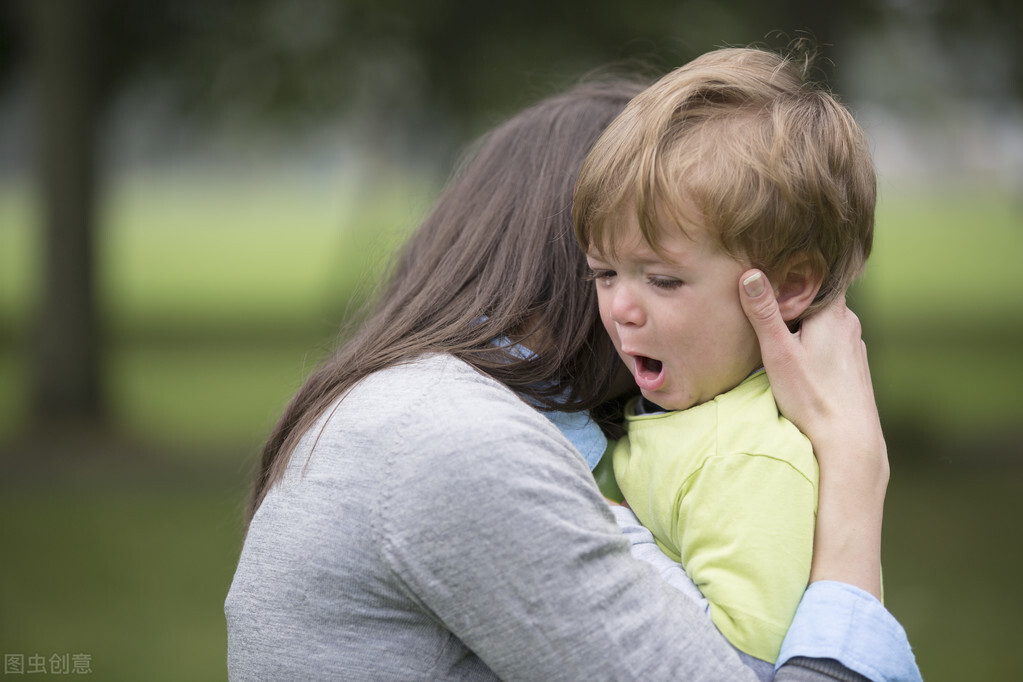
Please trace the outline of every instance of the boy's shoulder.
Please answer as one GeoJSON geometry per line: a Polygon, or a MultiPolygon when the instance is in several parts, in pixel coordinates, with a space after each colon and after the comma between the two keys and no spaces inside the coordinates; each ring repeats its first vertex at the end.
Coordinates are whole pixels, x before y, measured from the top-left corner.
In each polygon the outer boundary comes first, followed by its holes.
{"type": "Polygon", "coordinates": [[[774,397],[766,371],[760,370],[730,391],[718,397],[718,413],[719,453],[742,453],[769,457],[786,461],[796,468],[815,478],[817,466],[810,441],[795,425],[781,414],[774,397]]]}

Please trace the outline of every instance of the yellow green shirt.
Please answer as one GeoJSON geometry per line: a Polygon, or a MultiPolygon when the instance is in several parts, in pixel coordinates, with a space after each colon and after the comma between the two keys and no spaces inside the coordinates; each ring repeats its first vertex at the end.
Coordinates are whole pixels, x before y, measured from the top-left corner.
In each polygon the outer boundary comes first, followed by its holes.
{"type": "Polygon", "coordinates": [[[779,413],[765,372],[759,371],[733,389],[689,410],[643,415],[635,415],[635,401],[626,408],[627,435],[612,447],[615,478],[628,504],[667,555],[680,562],[710,603],[712,620],[721,632],[741,651],[773,663],[809,579],[817,503],[818,467],[809,440],[779,413]]]}

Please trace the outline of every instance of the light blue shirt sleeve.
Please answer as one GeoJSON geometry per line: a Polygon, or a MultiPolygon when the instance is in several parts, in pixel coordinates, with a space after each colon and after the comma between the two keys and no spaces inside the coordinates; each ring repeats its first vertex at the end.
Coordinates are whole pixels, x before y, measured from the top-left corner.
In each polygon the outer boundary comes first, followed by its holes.
{"type": "MultiPolygon", "coordinates": [[[[634,557],[651,565],[666,583],[683,594],[699,606],[709,620],[710,616],[710,605],[680,564],[667,557],[657,545],[651,532],[641,524],[633,512],[624,506],[611,505],[611,509],[620,528],[631,543],[631,553],[634,557]]],[[[735,648],[736,653],[743,662],[763,682],[769,682],[774,679],[774,667],[768,662],[757,659],[735,648]]]]}
{"type": "MultiPolygon", "coordinates": [[[[539,410],[546,418],[552,422],[582,455],[591,471],[596,467],[608,446],[608,442],[601,428],[591,417],[588,411],[568,412],[542,409],[535,400],[519,395],[539,410]]],[[[533,351],[502,336],[494,339],[493,344],[506,350],[516,357],[527,360],[537,357],[533,351]]]]}
{"type": "Polygon", "coordinates": [[[706,615],[710,616],[710,604],[690,578],[680,563],[674,561],[665,555],[658,547],[651,532],[641,524],[632,510],[620,505],[609,505],[621,530],[631,543],[631,554],[636,558],[647,563],[657,570],[663,580],[697,604],[706,615]]]}
{"type": "Polygon", "coordinates": [[[776,668],[795,657],[828,658],[837,660],[850,669],[876,682],[920,682],[922,678],[904,630],[891,613],[873,596],[865,591],[848,584],[830,581],[819,581],[811,584],[804,594],[781,648],[776,668]]]}
{"type": "Polygon", "coordinates": [[[608,446],[607,440],[598,424],[593,420],[588,412],[540,411],[544,416],[553,423],[582,455],[591,471],[596,467],[608,446]]]}

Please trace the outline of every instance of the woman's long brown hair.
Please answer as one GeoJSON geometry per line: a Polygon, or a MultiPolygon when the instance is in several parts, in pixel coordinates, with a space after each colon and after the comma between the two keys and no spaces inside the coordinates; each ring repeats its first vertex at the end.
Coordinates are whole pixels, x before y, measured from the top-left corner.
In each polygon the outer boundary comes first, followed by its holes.
{"type": "Polygon", "coordinates": [[[434,208],[393,262],[391,276],[368,316],[351,338],[313,372],[289,403],[266,442],[246,513],[249,521],[268,490],[282,475],[298,441],[325,410],[367,375],[432,352],[451,354],[541,405],[571,410],[592,409],[603,402],[620,363],[598,319],[594,287],[585,280],[586,261],[572,233],[571,198],[578,169],[597,137],[644,85],[634,80],[587,82],[532,106],[500,125],[477,143],[474,153],[445,189],[434,208]],[[501,336],[523,344],[536,355],[525,360],[492,342],[501,336]]]}

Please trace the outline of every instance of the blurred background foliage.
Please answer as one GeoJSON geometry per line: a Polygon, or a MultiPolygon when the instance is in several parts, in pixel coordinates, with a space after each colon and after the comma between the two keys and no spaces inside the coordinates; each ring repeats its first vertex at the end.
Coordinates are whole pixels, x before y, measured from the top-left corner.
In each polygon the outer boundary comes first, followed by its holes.
{"type": "Polygon", "coordinates": [[[822,52],[819,75],[848,103],[871,137],[881,179],[875,254],[849,300],[864,322],[892,463],[884,554],[887,604],[906,627],[926,680],[1023,679],[1016,615],[1023,606],[1014,571],[1021,561],[1023,419],[1015,393],[1023,378],[1023,48],[1022,5],[1004,0],[869,0],[862,2],[652,0],[485,3],[462,0],[254,0],[248,1],[0,0],[0,547],[0,652],[18,656],[87,653],[96,679],[224,679],[223,603],[241,542],[241,509],[260,442],[305,374],[332,346],[340,325],[370,292],[391,250],[424,213],[467,142],[508,114],[593,72],[612,70],[657,75],[713,47],[757,43],[777,48],[811,38],[822,52]]]}

